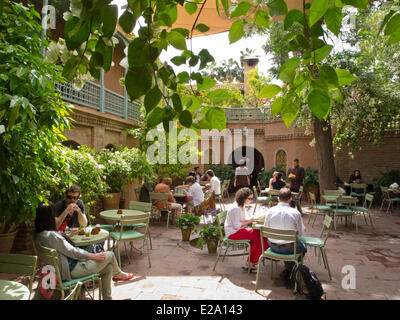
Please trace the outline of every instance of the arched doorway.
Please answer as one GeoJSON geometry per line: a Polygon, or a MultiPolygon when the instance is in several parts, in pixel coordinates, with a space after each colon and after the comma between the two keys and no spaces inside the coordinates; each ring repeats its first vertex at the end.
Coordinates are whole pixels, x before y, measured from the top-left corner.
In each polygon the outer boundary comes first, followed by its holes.
{"type": "Polygon", "coordinates": [[[62,144],[63,145],[73,150],[78,150],[80,146],[80,144],[75,141],[71,140],[66,140],[68,141],[63,141],[62,144]]]}
{"type": "Polygon", "coordinates": [[[257,179],[258,173],[264,169],[265,168],[265,164],[263,156],[257,149],[251,147],[245,146],[242,147],[237,149],[233,151],[231,155],[229,157],[229,162],[233,161],[232,162],[232,166],[235,170],[239,165],[235,160],[234,153],[239,151],[239,153],[241,148],[241,159],[246,159],[246,157],[249,158],[247,164],[246,164],[249,168],[249,169],[253,168],[251,175],[251,182],[252,186],[257,184],[257,179]],[[251,162],[251,157],[247,156],[252,154],[254,155],[253,160],[253,162],[251,162]]]}

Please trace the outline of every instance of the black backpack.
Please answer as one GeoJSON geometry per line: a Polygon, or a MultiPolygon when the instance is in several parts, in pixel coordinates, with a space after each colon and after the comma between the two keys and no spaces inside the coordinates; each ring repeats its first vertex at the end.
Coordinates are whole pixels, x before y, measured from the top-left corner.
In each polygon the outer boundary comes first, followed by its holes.
{"type": "Polygon", "coordinates": [[[306,295],[306,297],[312,300],[320,300],[324,292],[321,284],[315,273],[306,266],[301,264],[294,267],[291,276],[291,280],[295,282],[295,275],[299,272],[306,287],[308,292],[302,291],[301,286],[297,282],[297,290],[298,292],[306,295]]]}

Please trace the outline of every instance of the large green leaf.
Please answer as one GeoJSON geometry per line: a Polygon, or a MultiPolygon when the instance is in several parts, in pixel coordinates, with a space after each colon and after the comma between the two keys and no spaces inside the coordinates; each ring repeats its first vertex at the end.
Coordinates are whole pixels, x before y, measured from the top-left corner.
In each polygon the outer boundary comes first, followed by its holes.
{"type": "Polygon", "coordinates": [[[321,66],[319,70],[320,79],[327,84],[329,88],[335,88],[339,87],[338,77],[336,71],[335,73],[335,69],[328,65],[323,65],[325,66],[321,66]]]}
{"type": "Polygon", "coordinates": [[[241,1],[234,10],[231,15],[231,18],[239,17],[241,16],[245,16],[248,12],[252,5],[250,2],[246,1],[241,1]]]}
{"type": "Polygon", "coordinates": [[[175,110],[179,113],[182,111],[182,103],[180,98],[178,94],[177,93],[173,93],[175,94],[172,94],[171,99],[175,110]]]}
{"type": "Polygon", "coordinates": [[[202,107],[202,100],[194,96],[185,96],[182,100],[183,104],[186,106],[186,110],[190,111],[188,112],[192,112],[196,111],[202,107]]]}
{"type": "Polygon", "coordinates": [[[123,14],[120,16],[119,20],[119,24],[125,33],[131,33],[134,28],[135,24],[136,24],[136,20],[134,16],[130,11],[126,10],[125,10],[123,14]]]}
{"type": "Polygon", "coordinates": [[[200,70],[204,68],[207,64],[207,63],[215,61],[213,57],[209,52],[207,49],[203,49],[199,52],[198,56],[200,57],[200,64],[199,68],[200,70]]]}
{"type": "Polygon", "coordinates": [[[109,46],[107,46],[102,38],[100,38],[97,42],[95,49],[95,52],[99,53],[102,55],[103,59],[103,64],[102,66],[105,71],[107,71],[111,68],[113,51],[113,47],[109,46]]]}
{"type": "Polygon", "coordinates": [[[154,86],[145,96],[144,101],[144,105],[146,109],[146,113],[149,113],[154,107],[158,105],[161,100],[162,96],[162,94],[158,87],[159,86],[154,86]]]}
{"type": "Polygon", "coordinates": [[[300,59],[296,57],[293,57],[285,62],[281,67],[279,71],[279,75],[278,78],[285,82],[290,82],[294,79],[297,67],[300,65],[300,59]]]}
{"type": "Polygon", "coordinates": [[[139,98],[147,93],[151,87],[152,83],[152,77],[148,71],[145,67],[134,67],[129,69],[126,75],[125,80],[126,89],[129,95],[131,100],[134,100],[139,98]]]}
{"type": "Polygon", "coordinates": [[[233,22],[230,28],[229,35],[229,40],[230,44],[231,44],[241,39],[244,35],[243,24],[243,20],[238,20],[234,22],[233,22]]]}
{"type": "Polygon", "coordinates": [[[171,62],[178,66],[186,63],[186,57],[182,56],[176,56],[172,58],[171,57],[171,62]]]}
{"type": "Polygon", "coordinates": [[[356,8],[361,9],[367,9],[368,4],[368,0],[343,0],[343,3],[346,5],[350,5],[356,8]]]}
{"type": "Polygon", "coordinates": [[[282,103],[282,105],[280,113],[283,120],[286,126],[289,127],[296,118],[299,112],[299,100],[297,99],[293,100],[289,99],[284,99],[282,103]]]}
{"type": "Polygon", "coordinates": [[[172,31],[167,34],[167,38],[171,45],[177,49],[181,50],[185,50],[187,49],[186,45],[186,41],[184,36],[180,33],[176,31],[172,31]]]}
{"type": "Polygon", "coordinates": [[[162,122],[164,117],[164,110],[159,107],[155,107],[148,115],[147,120],[147,127],[149,128],[153,128],[162,122]]]}
{"type": "Polygon", "coordinates": [[[207,98],[210,99],[213,104],[219,104],[230,99],[231,97],[231,96],[228,89],[217,89],[212,91],[207,94],[207,98]]]}
{"type": "Polygon", "coordinates": [[[190,78],[188,72],[184,71],[182,72],[180,72],[177,76],[179,83],[185,83],[189,82],[190,78]]]}
{"type": "Polygon", "coordinates": [[[259,26],[267,28],[269,28],[270,23],[269,16],[268,12],[263,10],[257,10],[254,16],[254,23],[259,26]]]}
{"type": "Polygon", "coordinates": [[[211,124],[212,128],[214,128],[218,130],[222,130],[226,129],[226,119],[225,112],[222,108],[216,107],[210,107],[206,114],[206,120],[211,124]]]}
{"type": "Polygon", "coordinates": [[[73,56],[74,57],[69,58],[65,64],[62,74],[64,78],[68,81],[72,81],[75,75],[76,70],[78,66],[79,60],[77,57],[73,56]]]}
{"type": "Polygon", "coordinates": [[[223,5],[226,16],[229,17],[229,0],[221,0],[222,5],[223,5]]]}
{"type": "Polygon", "coordinates": [[[187,110],[185,110],[181,112],[179,116],[179,122],[184,126],[188,128],[192,125],[192,117],[191,113],[187,110]]]}
{"type": "Polygon", "coordinates": [[[198,84],[197,87],[198,90],[208,90],[214,87],[216,83],[216,80],[213,79],[208,77],[203,77],[203,82],[198,84]]]}
{"type": "Polygon", "coordinates": [[[390,35],[394,33],[395,32],[399,31],[400,27],[400,14],[395,14],[388,22],[385,28],[384,33],[386,35],[390,35]]]}
{"type": "Polygon", "coordinates": [[[277,85],[271,84],[273,85],[264,85],[261,90],[258,96],[258,98],[272,98],[281,91],[281,88],[277,85]]]}
{"type": "Polygon", "coordinates": [[[311,89],[307,97],[307,100],[309,107],[314,115],[319,119],[322,120],[322,119],[326,119],[329,114],[330,109],[332,104],[332,102],[329,96],[328,92],[316,89],[311,89]]]}
{"type": "Polygon", "coordinates": [[[285,30],[287,30],[291,28],[295,21],[296,22],[303,23],[303,14],[300,10],[296,9],[292,9],[294,10],[290,10],[286,15],[284,21],[284,26],[285,30]]]}
{"type": "Polygon", "coordinates": [[[128,51],[128,58],[129,66],[133,67],[136,66],[142,66],[150,62],[149,59],[149,50],[147,41],[144,39],[137,37],[129,44],[128,51]]]}
{"type": "Polygon", "coordinates": [[[333,7],[328,9],[325,15],[325,21],[328,29],[332,32],[337,36],[339,34],[343,17],[341,9],[337,7],[333,7]]]}
{"type": "Polygon", "coordinates": [[[351,83],[358,78],[354,76],[347,70],[343,69],[335,69],[336,74],[337,74],[339,85],[341,87],[347,85],[351,83]]]}
{"type": "Polygon", "coordinates": [[[310,10],[309,25],[312,26],[319,20],[320,20],[328,9],[329,7],[329,0],[314,0],[311,6],[310,10]]]}
{"type": "Polygon", "coordinates": [[[327,44],[322,47],[316,50],[312,53],[312,62],[316,64],[320,62],[326,58],[327,57],[328,57],[334,46],[328,45],[327,44]]]}
{"type": "Polygon", "coordinates": [[[284,100],[283,97],[277,97],[273,102],[271,106],[271,109],[272,113],[274,116],[281,112],[282,106],[284,100]]]}
{"type": "Polygon", "coordinates": [[[206,26],[208,25],[202,24],[201,23],[196,25],[196,29],[201,32],[204,33],[210,30],[210,27],[206,26]]]}
{"type": "Polygon", "coordinates": [[[270,0],[267,3],[268,8],[269,6],[269,13],[271,17],[274,17],[283,15],[287,13],[288,9],[288,8],[284,0],[270,0]]]}
{"type": "Polygon", "coordinates": [[[197,4],[193,2],[187,2],[184,7],[186,12],[190,15],[193,15],[197,10],[197,4]]]}
{"type": "Polygon", "coordinates": [[[104,7],[103,24],[102,30],[103,32],[103,36],[106,37],[110,38],[114,33],[116,26],[116,25],[118,18],[118,6],[116,5],[108,5],[104,7]]]}
{"type": "Polygon", "coordinates": [[[77,17],[73,16],[73,17],[66,21],[64,28],[64,36],[67,48],[72,51],[78,49],[84,41],[86,41],[89,35],[90,31],[89,24],[82,21],[77,17]]]}

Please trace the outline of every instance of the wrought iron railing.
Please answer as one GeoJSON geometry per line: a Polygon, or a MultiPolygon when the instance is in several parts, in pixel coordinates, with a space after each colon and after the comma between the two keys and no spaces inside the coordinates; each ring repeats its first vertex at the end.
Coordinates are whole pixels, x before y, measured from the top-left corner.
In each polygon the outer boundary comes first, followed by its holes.
{"type": "Polygon", "coordinates": [[[102,90],[100,85],[92,82],[87,82],[81,90],[75,90],[71,83],[55,83],[55,87],[60,93],[63,99],[66,101],[74,103],[101,111],[119,116],[126,119],[138,121],[140,112],[140,104],[130,102],[129,100],[125,101],[125,97],[118,94],[108,89],[104,88],[104,99],[101,99],[102,90]]]}

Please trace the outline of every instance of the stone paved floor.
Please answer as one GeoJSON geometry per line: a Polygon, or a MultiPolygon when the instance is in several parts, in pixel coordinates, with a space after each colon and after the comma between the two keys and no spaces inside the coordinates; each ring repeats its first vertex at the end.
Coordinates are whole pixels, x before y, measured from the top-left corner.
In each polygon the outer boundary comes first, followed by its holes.
{"type": "MultiPolygon", "coordinates": [[[[254,292],[256,274],[248,274],[241,271],[246,258],[242,256],[231,256],[219,262],[215,272],[212,270],[216,257],[207,253],[182,242],[180,230],[173,225],[166,229],[166,223],[153,223],[151,229],[153,248],[151,252],[151,268],[148,268],[147,255],[135,252],[129,265],[124,252],[124,246],[121,244],[123,270],[134,273],[135,277],[129,282],[113,283],[113,299],[149,300],[185,300],[189,299],[200,300],[216,299],[227,300],[263,300],[267,299],[282,300],[304,299],[304,296],[294,296],[291,291],[285,287],[279,278],[279,274],[283,269],[283,263],[278,263],[278,271],[274,271],[274,280],[270,279],[270,262],[266,261],[259,279],[259,293],[254,292]]],[[[338,224],[336,231],[332,231],[327,243],[327,252],[333,280],[329,280],[328,274],[323,265],[319,265],[313,249],[309,249],[303,262],[316,273],[322,284],[328,300],[345,299],[392,299],[400,300],[400,209],[394,210],[391,215],[384,213],[380,214],[378,208],[372,210],[375,232],[359,217],[359,233],[354,232],[356,228],[338,224]],[[344,289],[341,283],[348,284],[345,277],[348,273],[347,266],[353,266],[355,271],[355,289],[344,289]]],[[[322,218],[319,216],[313,228],[308,222],[309,218],[307,203],[303,203],[303,220],[306,227],[306,235],[319,236],[322,218]]],[[[16,277],[4,275],[9,279],[16,277]]],[[[191,239],[196,238],[193,234],[191,239]]]]}
{"type": "MultiPolygon", "coordinates": [[[[192,299],[197,300],[218,299],[227,300],[304,299],[304,296],[294,296],[290,290],[285,288],[278,275],[283,269],[283,263],[278,263],[278,272],[274,271],[274,280],[270,279],[270,262],[266,261],[259,279],[259,293],[254,292],[256,274],[246,274],[239,268],[245,264],[245,258],[241,256],[227,257],[224,262],[220,261],[215,272],[212,270],[216,257],[182,242],[180,230],[173,226],[166,230],[165,224],[151,226],[153,245],[151,252],[152,267],[148,269],[148,262],[145,254],[135,253],[131,264],[123,267],[125,271],[134,272],[135,278],[130,282],[113,285],[113,299],[144,299],[167,300],[192,299]]],[[[328,300],[345,299],[400,299],[400,234],[400,210],[394,211],[391,215],[379,214],[379,209],[373,209],[373,220],[376,230],[375,232],[359,217],[359,232],[355,233],[355,228],[339,223],[336,231],[332,231],[327,243],[327,253],[332,275],[331,282],[326,270],[319,263],[313,249],[309,249],[303,263],[316,273],[322,284],[328,300]],[[345,266],[353,266],[355,271],[355,289],[343,289],[342,284],[351,284],[344,277],[349,273],[345,266]]],[[[303,218],[306,228],[306,235],[319,236],[322,224],[319,216],[313,228],[308,223],[309,215],[306,202],[303,218]]],[[[125,257],[123,264],[129,263],[125,257]]],[[[192,240],[197,235],[192,235],[192,240]]]]}

